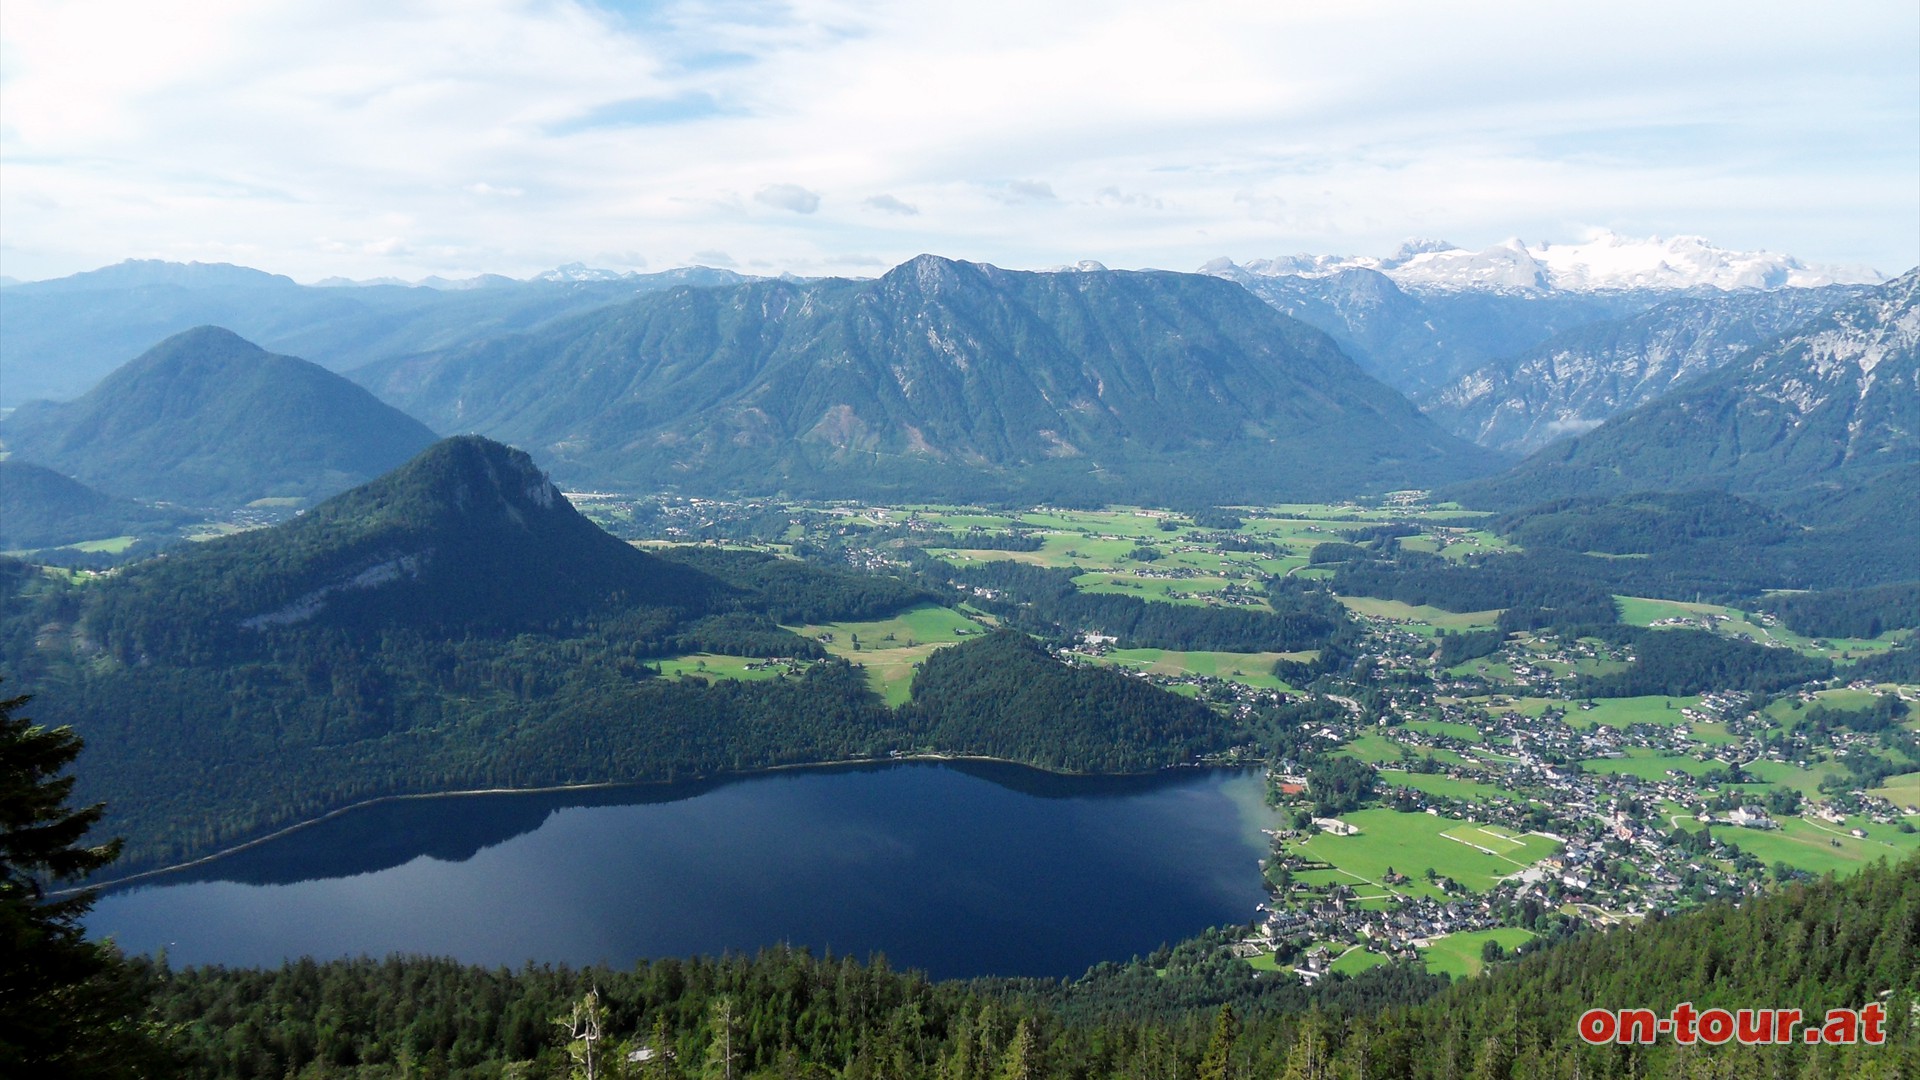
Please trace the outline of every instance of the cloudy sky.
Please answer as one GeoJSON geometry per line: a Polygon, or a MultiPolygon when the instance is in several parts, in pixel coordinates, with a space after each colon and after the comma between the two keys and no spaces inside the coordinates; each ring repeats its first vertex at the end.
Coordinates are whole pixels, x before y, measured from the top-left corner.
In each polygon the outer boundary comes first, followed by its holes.
{"type": "Polygon", "coordinates": [[[0,273],[25,280],[64,274],[132,257],[239,262],[299,278],[530,273],[572,261],[627,270],[705,263],[761,272],[870,274],[922,251],[1030,269],[1092,258],[1116,267],[1191,269],[1218,255],[1244,260],[1297,252],[1384,254],[1411,236],[1471,245],[1575,240],[1600,227],[1635,236],[1700,234],[1720,245],[1900,271],[1920,262],[1920,7],[1906,0],[1550,4],[1348,0],[865,3],[858,0],[443,0],[192,0],[7,0],[0,8],[0,273]]]}

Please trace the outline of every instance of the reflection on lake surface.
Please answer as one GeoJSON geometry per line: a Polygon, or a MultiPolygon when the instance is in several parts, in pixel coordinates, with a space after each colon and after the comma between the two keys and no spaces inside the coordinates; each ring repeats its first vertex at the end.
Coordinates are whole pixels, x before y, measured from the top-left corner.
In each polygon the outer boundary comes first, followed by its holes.
{"type": "Polygon", "coordinates": [[[895,967],[918,967],[939,978],[983,974],[1076,975],[1100,960],[1128,958],[1211,925],[1245,922],[1263,897],[1256,861],[1264,852],[1261,778],[1254,772],[1186,770],[1145,778],[1072,778],[983,763],[903,763],[787,772],[695,784],[403,800],[359,808],[248,850],[102,896],[87,925],[133,953],[165,948],[172,963],[276,964],[286,956],[426,953],[492,965],[537,961],[626,965],[640,957],[745,951],[780,942],[863,956],[883,951],[895,967]]]}

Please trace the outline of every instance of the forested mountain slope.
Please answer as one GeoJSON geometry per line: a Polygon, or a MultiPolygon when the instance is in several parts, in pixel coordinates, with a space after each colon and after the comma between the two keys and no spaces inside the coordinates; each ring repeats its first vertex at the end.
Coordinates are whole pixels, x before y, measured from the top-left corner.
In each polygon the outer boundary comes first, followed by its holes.
{"type": "Polygon", "coordinates": [[[0,423],[0,438],[15,458],[52,467],[115,496],[229,508],[267,497],[317,498],[329,495],[393,469],[434,441],[431,430],[340,376],[304,360],[269,353],[227,330],[209,326],[176,334],[127,363],[75,402],[29,402],[0,423]]]}
{"type": "Polygon", "coordinates": [[[148,535],[165,532],[180,524],[185,515],[173,510],[156,508],[105,494],[62,474],[22,460],[0,460],[0,549],[11,550],[41,548],[129,535],[148,535]]]}
{"type": "Polygon", "coordinates": [[[1724,367],[1688,387],[1615,418],[1579,438],[1545,448],[1506,474],[1460,487],[1458,496],[1472,505],[1509,507],[1574,495],[1609,495],[1641,490],[1718,489],[1779,501],[1828,491],[1841,496],[1847,484],[1879,484],[1920,462],[1920,270],[1867,293],[1749,357],[1724,367]]]}
{"type": "Polygon", "coordinates": [[[1197,275],[1098,272],[1020,273],[922,255],[874,281],[759,282],[728,289],[678,289],[560,322],[534,334],[375,365],[355,375],[375,392],[447,430],[474,430],[539,449],[570,482],[639,490],[669,484],[696,493],[1066,499],[1087,501],[1305,497],[1438,483],[1490,469],[1493,457],[1438,430],[1396,393],[1360,372],[1327,337],[1273,311],[1241,289],[1197,275]]]}

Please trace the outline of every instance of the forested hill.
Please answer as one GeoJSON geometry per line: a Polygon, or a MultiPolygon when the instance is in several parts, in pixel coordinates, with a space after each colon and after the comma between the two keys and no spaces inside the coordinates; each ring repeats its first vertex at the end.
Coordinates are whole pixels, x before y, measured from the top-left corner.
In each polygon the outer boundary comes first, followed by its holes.
{"type": "Polygon", "coordinates": [[[118,369],[75,402],[28,402],[0,424],[0,438],[14,457],[54,468],[115,496],[230,508],[263,498],[316,498],[330,495],[394,469],[431,443],[435,436],[425,426],[343,378],[301,359],[271,354],[228,331],[210,325],[174,335],[118,369]]]}
{"type": "Polygon", "coordinates": [[[0,669],[11,685],[42,693],[35,709],[46,724],[72,724],[89,742],[79,772],[82,798],[110,803],[109,828],[128,836],[129,870],[203,854],[367,797],[476,788],[655,780],[918,751],[981,753],[1072,771],[1147,770],[1230,744],[1232,724],[1209,709],[1121,674],[1072,670],[1033,646],[982,638],[947,650],[922,680],[932,702],[964,700],[962,683],[983,667],[1019,672],[1023,696],[987,713],[950,703],[906,716],[884,705],[863,672],[781,625],[886,618],[933,598],[923,584],[742,551],[641,552],[580,516],[525,453],[470,435],[439,442],[397,472],[337,497],[284,525],[180,548],[83,585],[23,572],[0,579],[0,669]],[[758,681],[660,677],[660,659],[712,652],[779,662],[758,681]]]}
{"type": "Polygon", "coordinates": [[[1079,502],[1314,497],[1439,483],[1488,471],[1498,458],[1442,432],[1395,392],[1360,371],[1324,334],[1280,314],[1238,286],[1203,276],[1153,272],[1022,273],[921,255],[873,281],[758,282],[728,288],[672,290],[554,323],[531,334],[371,365],[355,376],[383,397],[447,429],[477,430],[540,450],[570,482],[630,488],[676,485],[689,492],[933,498],[1010,496],[1079,502]]]}
{"type": "Polygon", "coordinates": [[[399,625],[425,629],[516,629],[628,607],[673,608],[698,614],[718,603],[729,589],[718,580],[680,562],[663,560],[615,539],[578,513],[524,452],[468,435],[438,442],[400,469],[334,498],[283,526],[226,537],[129,568],[99,592],[82,625],[94,641],[118,658],[193,659],[226,654],[303,624],[360,629],[399,625]]]}
{"type": "Polygon", "coordinates": [[[641,1046],[656,1051],[633,1072],[647,1080],[682,1080],[732,1066],[737,1075],[852,1080],[1104,1080],[1111,1077],[1445,1080],[1821,1077],[1896,1080],[1920,1071],[1920,856],[1893,867],[1880,864],[1846,880],[1792,885],[1778,893],[1550,946],[1433,996],[1429,981],[1392,968],[1326,978],[1310,990],[1289,979],[1262,978],[1207,939],[1121,965],[1102,965],[1073,983],[934,983],[872,964],[776,949],[754,957],[652,961],[628,971],[555,969],[487,970],[427,959],[290,964],[276,971],[141,969],[161,1030],[171,1031],[198,1075],[224,1078],[390,1076],[405,1061],[436,1075],[483,1076],[559,1074],[568,1060],[567,1037],[551,1021],[595,990],[604,1025],[599,1061],[610,1067],[641,1046]],[[1798,1039],[1786,1046],[1678,1046],[1670,1034],[1649,1045],[1584,1045],[1575,1023],[1587,1008],[1648,1008],[1663,1016],[1685,1000],[1698,1009],[1799,1009],[1818,1026],[1828,1008],[1884,1008],[1886,1044],[1809,1045],[1798,1039]]]}
{"type": "Polygon", "coordinates": [[[157,508],[108,495],[49,469],[20,460],[0,460],[0,549],[13,550],[42,548],[127,535],[150,535],[167,532],[187,517],[176,510],[157,508]]]}

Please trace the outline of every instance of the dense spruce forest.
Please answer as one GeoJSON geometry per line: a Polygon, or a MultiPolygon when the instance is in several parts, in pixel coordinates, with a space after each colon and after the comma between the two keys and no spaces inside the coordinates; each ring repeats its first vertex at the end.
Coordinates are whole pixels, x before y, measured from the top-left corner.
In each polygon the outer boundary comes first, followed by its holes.
{"type": "Polygon", "coordinates": [[[1127,674],[1107,668],[1073,667],[1063,671],[1044,646],[1018,631],[1002,628],[970,643],[933,653],[915,675],[911,702],[900,711],[913,743],[1021,761],[1056,771],[1136,772],[1195,757],[1222,745],[1222,719],[1204,704],[1177,698],[1178,707],[1167,700],[1171,695],[1127,674]]]}
{"type": "Polygon", "coordinates": [[[1901,1078],[1920,1070],[1920,857],[1878,864],[1851,878],[1790,885],[1779,892],[1605,933],[1586,932],[1535,948],[1462,985],[1395,966],[1313,985],[1258,977],[1210,935],[1121,964],[1102,964],[1073,981],[1015,980],[934,983],[886,965],[775,948],[756,955],[644,962],[627,971],[529,966],[518,971],[476,968],[425,958],[290,963],[276,970],[168,967],[141,960],[134,968],[161,1031],[169,1032],[187,1076],[241,1080],[276,1077],[558,1077],[583,1066],[587,1045],[574,1036],[583,1005],[599,1016],[595,1076],[674,1079],[701,1076],[998,1080],[1002,1078],[1456,1078],[1798,1077],[1901,1078]],[[1585,1045],[1575,1022],[1588,1007],[1670,1009],[1685,1000],[1697,1008],[1795,1008],[1820,1019],[1828,1008],[1884,1008],[1886,1045],[1585,1045]]]}

